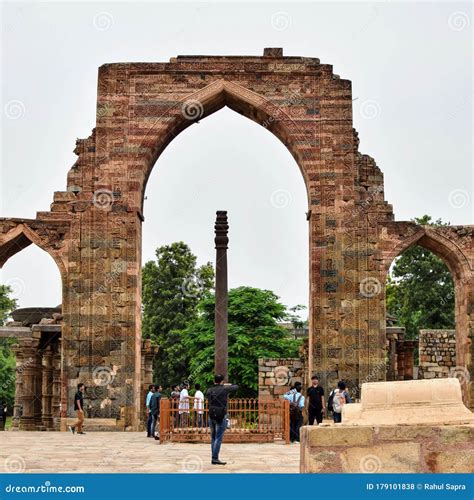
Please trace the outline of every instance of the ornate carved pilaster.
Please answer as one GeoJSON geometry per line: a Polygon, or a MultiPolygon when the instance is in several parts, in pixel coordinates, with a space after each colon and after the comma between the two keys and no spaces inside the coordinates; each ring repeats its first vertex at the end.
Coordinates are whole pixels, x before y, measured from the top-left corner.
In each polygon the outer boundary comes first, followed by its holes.
{"type": "Polygon", "coordinates": [[[53,388],[53,353],[51,345],[48,345],[43,352],[42,361],[42,425],[48,430],[52,430],[53,428],[52,408],[53,388]]]}
{"type": "Polygon", "coordinates": [[[60,351],[61,345],[59,340],[58,345],[58,351],[54,353],[52,360],[53,366],[52,394],[52,410],[53,426],[55,430],[60,430],[60,424],[61,396],[61,353],[60,351]]]}
{"type": "Polygon", "coordinates": [[[20,419],[22,414],[23,408],[23,375],[24,353],[22,347],[18,344],[13,345],[13,351],[15,355],[16,361],[15,395],[13,410],[12,430],[19,430],[20,423],[20,419]]]}
{"type": "Polygon", "coordinates": [[[38,366],[37,368],[39,340],[38,338],[28,338],[20,340],[19,347],[23,353],[23,363],[21,367],[22,373],[22,390],[19,399],[19,403],[22,408],[19,426],[20,430],[36,430],[37,424],[37,410],[38,406],[37,402],[38,386],[38,366]]]}

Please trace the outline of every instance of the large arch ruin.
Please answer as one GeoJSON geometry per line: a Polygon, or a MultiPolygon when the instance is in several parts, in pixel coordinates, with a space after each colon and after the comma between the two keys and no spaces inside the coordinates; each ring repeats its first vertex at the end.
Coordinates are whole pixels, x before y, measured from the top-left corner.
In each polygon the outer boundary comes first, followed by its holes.
{"type": "Polygon", "coordinates": [[[474,404],[472,350],[474,315],[474,226],[424,227],[412,223],[395,221],[392,206],[384,199],[383,174],[371,157],[358,152],[358,136],[352,124],[352,83],[334,74],[332,66],[310,57],[284,57],[281,49],[265,49],[263,57],[237,56],[179,56],[166,63],[131,63],[105,64],[99,68],[96,125],[89,138],[76,140],[77,161],[68,172],[66,191],[56,191],[49,212],[38,212],[35,220],[0,218],[0,264],[32,242],[49,252],[59,266],[63,282],[61,362],[61,416],[66,418],[66,409],[79,380],[92,387],[97,369],[109,370],[113,377],[90,397],[94,416],[115,417],[121,415],[134,427],[138,426],[142,383],[141,296],[141,235],[143,198],[147,179],[164,148],[186,127],[226,106],[266,127],[286,145],[300,167],[307,189],[310,273],[310,331],[307,367],[322,374],[324,386],[342,377],[357,385],[366,380],[382,380],[386,373],[378,367],[385,362],[385,277],[392,260],[407,247],[418,242],[441,256],[449,266],[456,282],[457,364],[467,371],[463,386],[466,404],[474,404]]]}

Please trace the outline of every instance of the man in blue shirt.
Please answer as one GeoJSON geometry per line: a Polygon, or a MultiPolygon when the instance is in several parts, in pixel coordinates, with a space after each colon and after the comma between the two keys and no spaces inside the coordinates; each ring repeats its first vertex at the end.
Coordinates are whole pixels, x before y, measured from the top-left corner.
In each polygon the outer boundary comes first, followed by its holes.
{"type": "Polygon", "coordinates": [[[152,426],[153,418],[150,409],[150,404],[151,398],[153,394],[155,391],[155,386],[151,384],[149,386],[149,390],[146,397],[146,404],[147,426],[147,437],[149,438],[153,437],[152,432],[152,426]]]}
{"type": "Polygon", "coordinates": [[[301,394],[302,385],[300,382],[296,382],[291,390],[287,392],[283,397],[290,402],[290,438],[291,442],[300,442],[300,428],[303,422],[303,410],[305,402],[305,398],[303,394],[301,394]]]}

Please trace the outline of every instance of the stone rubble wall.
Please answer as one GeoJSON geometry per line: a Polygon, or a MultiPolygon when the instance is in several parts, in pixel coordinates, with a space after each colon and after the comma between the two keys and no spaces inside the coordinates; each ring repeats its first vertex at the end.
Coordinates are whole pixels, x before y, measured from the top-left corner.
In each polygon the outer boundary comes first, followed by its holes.
{"type": "Polygon", "coordinates": [[[258,363],[259,369],[259,397],[278,398],[287,392],[294,383],[298,381],[303,383],[304,373],[303,361],[299,358],[276,358],[274,359],[268,358],[266,359],[259,359],[258,363]]]}
{"type": "Polygon", "coordinates": [[[420,330],[419,337],[419,365],[418,378],[422,379],[439,378],[443,378],[447,377],[452,373],[456,366],[456,330],[427,329],[425,330],[420,330]]]}

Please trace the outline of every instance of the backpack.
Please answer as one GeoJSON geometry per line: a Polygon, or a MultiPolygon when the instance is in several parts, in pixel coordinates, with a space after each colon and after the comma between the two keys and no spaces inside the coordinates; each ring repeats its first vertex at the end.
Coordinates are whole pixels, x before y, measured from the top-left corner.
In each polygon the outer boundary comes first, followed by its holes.
{"type": "Polygon", "coordinates": [[[226,403],[210,391],[208,395],[209,407],[209,418],[216,421],[217,423],[221,423],[224,419],[227,412],[226,403]]]}
{"type": "Polygon", "coordinates": [[[337,390],[337,394],[335,389],[333,392],[333,402],[332,400],[333,406],[333,411],[338,414],[342,412],[342,408],[346,401],[345,395],[344,391],[337,390]]]}
{"type": "Polygon", "coordinates": [[[296,391],[293,395],[293,399],[290,403],[290,418],[294,419],[299,418],[302,416],[302,411],[300,407],[299,406],[302,396],[302,394],[298,394],[300,395],[296,401],[296,393],[297,395],[296,391]]]}

